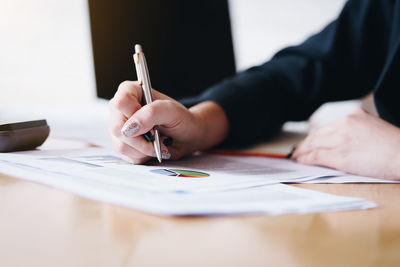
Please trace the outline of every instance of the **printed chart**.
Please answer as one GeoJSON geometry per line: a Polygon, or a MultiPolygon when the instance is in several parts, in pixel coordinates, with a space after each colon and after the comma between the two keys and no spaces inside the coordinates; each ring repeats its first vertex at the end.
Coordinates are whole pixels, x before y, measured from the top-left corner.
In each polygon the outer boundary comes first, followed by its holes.
{"type": "Polygon", "coordinates": [[[209,177],[210,175],[206,173],[202,172],[188,170],[176,169],[155,169],[150,171],[153,173],[155,173],[169,176],[173,176],[191,178],[202,178],[209,177]]]}

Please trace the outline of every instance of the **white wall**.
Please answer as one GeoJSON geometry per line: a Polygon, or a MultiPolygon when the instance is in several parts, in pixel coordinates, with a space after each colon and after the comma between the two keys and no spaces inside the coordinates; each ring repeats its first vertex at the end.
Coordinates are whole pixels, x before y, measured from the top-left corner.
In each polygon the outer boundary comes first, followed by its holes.
{"type": "Polygon", "coordinates": [[[264,62],[268,59],[276,52],[285,46],[298,44],[304,40],[308,36],[321,30],[324,26],[337,17],[346,0],[278,0],[229,0],[235,53],[238,70],[242,70],[250,66],[264,62]]]}
{"type": "MultiPolygon", "coordinates": [[[[89,27],[87,0],[0,0],[0,101],[23,99],[32,101],[57,102],[86,102],[95,98],[95,86],[89,27]]],[[[234,45],[238,69],[243,69],[249,66],[263,62],[267,59],[277,50],[283,46],[300,42],[308,35],[318,30],[337,15],[345,0],[282,0],[276,1],[268,0],[230,0],[230,6],[233,30],[234,45]]]]}
{"type": "Polygon", "coordinates": [[[89,27],[89,20],[86,0],[5,0],[0,0],[0,100],[28,99],[37,101],[52,102],[85,102],[95,97],[95,86],[89,27]]]}

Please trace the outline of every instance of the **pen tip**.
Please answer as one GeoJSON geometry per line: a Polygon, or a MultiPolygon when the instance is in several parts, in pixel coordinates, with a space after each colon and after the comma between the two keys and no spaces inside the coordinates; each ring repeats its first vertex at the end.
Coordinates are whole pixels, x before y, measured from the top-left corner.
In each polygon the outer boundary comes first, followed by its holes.
{"type": "Polygon", "coordinates": [[[135,51],[136,53],[141,52],[142,52],[142,48],[140,44],[136,44],[135,47],[135,51]]]}

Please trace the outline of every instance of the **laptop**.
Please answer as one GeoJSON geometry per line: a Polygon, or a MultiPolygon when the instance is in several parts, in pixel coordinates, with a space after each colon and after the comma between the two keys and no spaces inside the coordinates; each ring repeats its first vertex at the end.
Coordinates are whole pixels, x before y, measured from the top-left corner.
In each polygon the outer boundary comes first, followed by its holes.
{"type": "Polygon", "coordinates": [[[152,85],[156,89],[174,98],[179,98],[197,95],[210,86],[235,73],[235,64],[228,4],[228,0],[208,0],[198,1],[176,0],[120,0],[116,1],[102,0],[89,0],[90,20],[97,90],[98,97],[108,99],[114,95],[120,83],[125,80],[137,80],[136,73],[132,56],[134,52],[134,44],[141,44],[145,53],[149,69],[152,85]]]}

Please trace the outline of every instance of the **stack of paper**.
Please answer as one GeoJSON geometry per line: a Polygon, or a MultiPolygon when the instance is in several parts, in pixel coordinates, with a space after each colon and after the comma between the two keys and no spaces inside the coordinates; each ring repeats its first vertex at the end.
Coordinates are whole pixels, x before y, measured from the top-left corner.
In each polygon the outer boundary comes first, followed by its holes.
{"type": "Polygon", "coordinates": [[[287,160],[267,158],[222,156],[205,154],[191,157],[175,162],[166,162],[162,164],[132,165],[123,161],[110,150],[91,148],[78,151],[40,151],[0,154],[0,172],[62,189],[86,197],[148,212],[163,215],[199,215],[264,213],[271,214],[300,213],[370,208],[376,205],[372,202],[357,198],[335,196],[280,184],[280,182],[297,182],[323,176],[332,176],[339,172],[322,168],[299,165],[287,160]]]}

